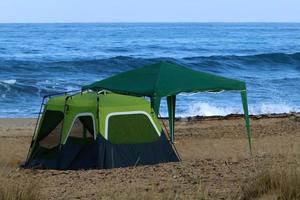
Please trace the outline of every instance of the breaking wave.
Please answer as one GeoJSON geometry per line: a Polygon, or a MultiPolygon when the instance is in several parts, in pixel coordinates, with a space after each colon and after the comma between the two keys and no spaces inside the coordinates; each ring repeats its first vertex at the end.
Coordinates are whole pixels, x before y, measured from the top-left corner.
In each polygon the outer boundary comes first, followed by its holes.
{"type": "MultiPolygon", "coordinates": [[[[160,61],[170,61],[179,63],[195,69],[209,72],[246,81],[249,93],[249,110],[251,114],[286,113],[300,111],[300,94],[294,91],[299,91],[300,83],[300,53],[287,54],[283,53],[271,53],[269,54],[262,54],[242,56],[233,55],[223,56],[210,56],[175,58],[145,58],[139,57],[121,56],[99,59],[88,59],[52,61],[30,60],[14,60],[0,59],[0,108],[1,116],[33,116],[37,111],[42,96],[53,93],[71,90],[77,90],[83,85],[102,79],[117,73],[160,61]],[[15,111],[17,105],[19,112],[15,111]],[[24,110],[24,105],[28,106],[24,110]]],[[[193,99],[191,106],[188,106],[191,98],[187,97],[185,105],[178,111],[178,115],[183,117],[199,115],[204,116],[223,115],[233,114],[242,112],[241,107],[234,106],[240,104],[240,99],[223,98],[222,100],[216,95],[216,100],[204,101],[197,99],[193,99]]],[[[162,113],[165,113],[166,109],[164,107],[162,113]]]]}
{"type": "Polygon", "coordinates": [[[14,79],[11,79],[7,80],[0,80],[0,84],[7,84],[11,85],[16,83],[16,80],[14,79]]]}
{"type": "MultiPolygon", "coordinates": [[[[231,114],[243,114],[243,112],[242,107],[226,106],[215,105],[207,102],[199,102],[187,107],[186,111],[181,113],[179,113],[175,116],[181,117],[198,116],[225,116],[231,114]]],[[[250,103],[249,110],[250,114],[255,115],[268,114],[289,113],[294,112],[298,112],[300,111],[300,107],[298,107],[291,105],[283,103],[282,104],[270,103],[258,103],[260,104],[252,105],[250,103]]],[[[163,116],[167,116],[165,112],[163,116]]]]}

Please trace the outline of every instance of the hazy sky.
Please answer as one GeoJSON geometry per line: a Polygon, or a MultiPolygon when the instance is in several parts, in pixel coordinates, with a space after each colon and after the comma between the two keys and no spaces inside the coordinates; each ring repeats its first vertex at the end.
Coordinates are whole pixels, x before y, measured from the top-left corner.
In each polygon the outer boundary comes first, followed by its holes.
{"type": "Polygon", "coordinates": [[[0,0],[0,22],[250,22],[300,22],[300,0],[146,0],[76,0],[0,0]]]}

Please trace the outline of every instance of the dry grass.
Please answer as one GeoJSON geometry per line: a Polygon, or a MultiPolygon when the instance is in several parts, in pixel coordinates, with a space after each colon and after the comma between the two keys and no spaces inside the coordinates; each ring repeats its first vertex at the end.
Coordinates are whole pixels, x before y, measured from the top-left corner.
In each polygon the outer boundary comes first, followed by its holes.
{"type": "Polygon", "coordinates": [[[15,176],[19,173],[17,171],[16,169],[12,169],[6,166],[0,166],[0,200],[34,200],[39,199],[39,189],[38,184],[35,182],[37,181],[27,180],[29,182],[27,183],[26,184],[24,180],[17,180],[15,176]]]}
{"type": "Polygon", "coordinates": [[[250,199],[258,199],[262,198],[266,199],[266,197],[270,196],[274,199],[289,200],[300,199],[300,170],[297,163],[286,163],[282,166],[274,165],[267,168],[261,171],[256,177],[252,178],[252,180],[248,180],[241,189],[241,193],[239,194],[237,199],[247,200],[250,199]]]}
{"type": "Polygon", "coordinates": [[[257,167],[255,171],[255,175],[248,179],[241,188],[238,199],[246,200],[251,199],[268,199],[291,200],[295,200],[300,199],[300,170],[299,166],[300,162],[298,158],[299,158],[299,142],[295,136],[292,140],[284,141],[282,138],[281,141],[276,143],[278,150],[275,147],[271,148],[273,154],[278,156],[274,157],[263,165],[257,167]],[[278,159],[278,157],[282,157],[282,159],[278,159]]]}

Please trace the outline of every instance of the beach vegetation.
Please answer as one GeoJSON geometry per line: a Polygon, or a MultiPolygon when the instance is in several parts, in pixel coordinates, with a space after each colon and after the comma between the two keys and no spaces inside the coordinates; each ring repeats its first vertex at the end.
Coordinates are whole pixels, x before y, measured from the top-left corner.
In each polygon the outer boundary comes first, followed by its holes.
{"type": "Polygon", "coordinates": [[[300,199],[300,171],[299,167],[295,164],[286,164],[286,166],[272,166],[267,168],[263,170],[254,177],[247,181],[245,183],[241,188],[241,193],[239,194],[237,199],[247,200],[252,199],[272,199],[289,200],[293,200],[300,199]]]}
{"type": "Polygon", "coordinates": [[[0,166],[0,200],[35,200],[40,199],[39,196],[40,190],[37,181],[33,180],[30,178],[25,181],[26,180],[18,180],[18,174],[20,174],[18,169],[14,168],[12,168],[2,165],[4,166],[0,166]]]}

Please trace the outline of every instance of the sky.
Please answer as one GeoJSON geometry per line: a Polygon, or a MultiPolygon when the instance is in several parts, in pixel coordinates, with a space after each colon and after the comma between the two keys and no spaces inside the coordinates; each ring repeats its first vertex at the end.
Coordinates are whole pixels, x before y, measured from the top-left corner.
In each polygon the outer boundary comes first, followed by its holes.
{"type": "Polygon", "coordinates": [[[300,22],[300,0],[105,0],[13,0],[0,0],[0,23],[38,23],[47,22],[52,23],[75,22],[300,22]]]}

